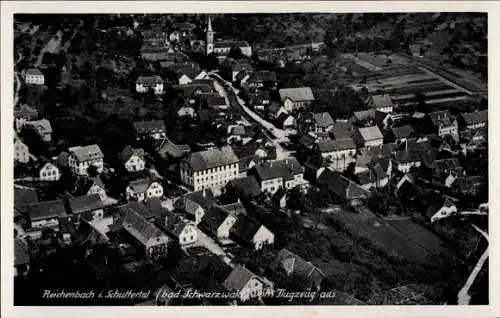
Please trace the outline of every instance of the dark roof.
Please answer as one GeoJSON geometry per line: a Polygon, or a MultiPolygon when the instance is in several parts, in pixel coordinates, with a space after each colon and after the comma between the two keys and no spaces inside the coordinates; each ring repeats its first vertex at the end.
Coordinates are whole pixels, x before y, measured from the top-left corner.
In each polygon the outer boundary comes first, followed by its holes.
{"type": "Polygon", "coordinates": [[[92,186],[95,184],[103,189],[105,189],[105,187],[103,183],[99,177],[93,177],[81,176],[76,182],[74,188],[73,194],[76,195],[86,195],[92,186]]]}
{"type": "Polygon", "coordinates": [[[451,170],[461,169],[462,168],[458,159],[459,158],[449,158],[445,159],[435,160],[430,166],[432,169],[440,171],[451,170]]]}
{"type": "Polygon", "coordinates": [[[373,106],[376,108],[392,107],[392,102],[391,98],[389,94],[381,94],[379,95],[373,95],[372,98],[373,106]]]}
{"type": "Polygon", "coordinates": [[[240,145],[232,145],[233,150],[236,156],[241,159],[241,158],[255,156],[256,152],[259,148],[261,146],[257,143],[248,143],[250,144],[240,145]]]}
{"type": "Polygon", "coordinates": [[[20,212],[21,213],[25,213],[27,208],[30,204],[38,202],[38,196],[35,190],[33,189],[18,188],[14,188],[14,208],[20,212]]]}
{"type": "Polygon", "coordinates": [[[39,75],[43,76],[43,74],[40,69],[35,69],[31,68],[33,69],[28,69],[25,74],[26,75],[39,75]]]}
{"type": "Polygon", "coordinates": [[[320,152],[328,152],[344,150],[351,149],[356,149],[356,145],[354,141],[350,138],[346,138],[342,139],[335,139],[337,140],[325,139],[319,140],[317,144],[320,152]]]}
{"type": "Polygon", "coordinates": [[[167,155],[171,156],[175,158],[180,158],[190,153],[191,151],[189,145],[177,145],[172,142],[167,138],[166,137],[160,146],[159,145],[158,152],[162,158],[166,158],[167,155]]]}
{"type": "Polygon", "coordinates": [[[177,239],[184,229],[188,224],[178,215],[167,210],[168,209],[163,209],[162,218],[161,222],[158,223],[162,224],[159,226],[164,229],[170,234],[175,237],[176,237],[177,239]]]}
{"type": "Polygon", "coordinates": [[[248,80],[248,82],[264,83],[265,82],[276,82],[277,80],[276,72],[264,70],[262,71],[258,71],[254,72],[248,80]]]}
{"type": "Polygon", "coordinates": [[[245,41],[237,40],[222,40],[214,42],[214,48],[230,48],[234,46],[237,47],[250,47],[249,43],[245,41]]]}
{"type": "Polygon", "coordinates": [[[217,149],[215,148],[204,151],[192,153],[185,161],[194,171],[199,171],[225,165],[239,163],[239,160],[234,153],[231,147],[227,146],[217,149]]]}
{"type": "Polygon", "coordinates": [[[149,240],[153,238],[160,237],[166,237],[159,229],[138,213],[129,208],[126,208],[119,222],[122,224],[122,229],[130,234],[138,241],[145,246],[149,240]]]}
{"type": "Polygon", "coordinates": [[[392,133],[396,139],[400,139],[405,138],[414,137],[415,133],[411,125],[403,125],[405,126],[395,127],[391,128],[392,133]]]}
{"type": "Polygon", "coordinates": [[[150,186],[152,184],[155,182],[159,183],[161,186],[161,183],[157,180],[150,178],[142,178],[137,180],[131,181],[128,183],[128,187],[135,193],[145,193],[150,186]]]}
{"type": "Polygon", "coordinates": [[[144,149],[140,148],[134,148],[129,145],[127,145],[122,151],[119,155],[120,160],[122,163],[126,163],[133,155],[139,156],[138,157],[143,159],[145,155],[144,149]]]}
{"type": "Polygon", "coordinates": [[[351,123],[347,122],[338,121],[333,124],[331,131],[335,133],[338,132],[348,132],[352,131],[353,127],[351,123]]]}
{"type": "Polygon", "coordinates": [[[78,161],[86,161],[93,160],[99,158],[103,158],[103,154],[99,146],[95,144],[91,144],[93,145],[82,146],[78,146],[70,147],[69,150],[70,153],[74,154],[78,161]]]}
{"type": "Polygon", "coordinates": [[[173,90],[182,91],[183,97],[188,98],[192,96],[196,93],[210,93],[214,90],[211,85],[205,84],[186,84],[182,85],[172,85],[173,90]]]}
{"type": "Polygon", "coordinates": [[[451,114],[448,110],[442,110],[444,111],[439,111],[431,113],[428,114],[429,117],[432,123],[435,127],[445,127],[450,126],[453,124],[453,120],[454,120],[451,114]]]}
{"type": "Polygon", "coordinates": [[[410,150],[408,151],[400,151],[395,154],[395,160],[399,163],[405,164],[406,163],[410,163],[417,162],[421,161],[420,153],[416,151],[412,151],[410,150]]]}
{"type": "Polygon", "coordinates": [[[294,178],[295,175],[304,173],[304,169],[295,158],[289,158],[281,160],[278,161],[261,163],[260,165],[255,166],[256,173],[258,178],[262,181],[274,179],[278,178],[282,178],[286,180],[290,180],[294,178]]]}
{"type": "Polygon", "coordinates": [[[339,172],[330,170],[331,169],[325,169],[318,178],[318,184],[325,187],[341,198],[348,199],[352,199],[365,198],[371,195],[369,191],[365,190],[355,183],[341,175],[339,172]]]}
{"type": "Polygon", "coordinates": [[[86,195],[68,198],[68,204],[70,208],[71,213],[75,214],[82,213],[99,209],[103,209],[103,204],[98,194],[94,194],[90,195],[86,195]]]}
{"type": "Polygon", "coordinates": [[[363,185],[367,184],[380,182],[382,180],[387,177],[387,176],[384,170],[381,165],[377,164],[375,164],[367,170],[361,172],[356,175],[360,185],[363,185]]]}
{"type": "Polygon", "coordinates": [[[258,222],[245,214],[237,215],[237,220],[231,228],[230,231],[231,235],[237,239],[245,243],[251,244],[254,236],[257,232],[263,225],[258,222]]]}
{"type": "Polygon", "coordinates": [[[194,79],[198,74],[200,74],[201,70],[198,64],[194,63],[181,63],[177,64],[169,65],[169,69],[173,71],[176,75],[178,79],[184,75],[188,76],[190,79],[194,79]]]}
{"type": "Polygon", "coordinates": [[[218,229],[227,218],[230,214],[229,212],[220,206],[213,204],[207,211],[203,217],[201,221],[202,225],[213,234],[216,234],[218,229]]]}
{"type": "Polygon", "coordinates": [[[445,206],[450,207],[454,205],[449,199],[441,194],[432,191],[429,192],[424,195],[423,199],[424,207],[426,207],[423,212],[429,218],[430,218],[436,214],[441,208],[445,206]]]}
{"type": "Polygon", "coordinates": [[[14,266],[25,265],[23,264],[28,264],[30,263],[30,259],[28,247],[21,239],[17,238],[14,241],[14,266]]]}
{"type": "Polygon", "coordinates": [[[413,181],[409,181],[405,176],[404,182],[403,179],[399,181],[399,187],[396,188],[395,193],[396,197],[400,199],[412,201],[416,199],[421,195],[423,194],[423,192],[421,188],[416,185],[413,181]]]}
{"type": "Polygon", "coordinates": [[[155,85],[159,83],[163,83],[163,79],[159,76],[140,76],[135,83],[150,86],[151,86],[155,85]]]}
{"type": "Polygon", "coordinates": [[[249,280],[257,276],[246,268],[238,264],[232,271],[224,281],[223,285],[227,290],[232,291],[241,291],[245,287],[249,280]]]}
{"type": "Polygon", "coordinates": [[[392,158],[394,152],[395,154],[397,146],[395,143],[390,143],[388,144],[384,144],[378,147],[369,147],[361,148],[360,150],[361,154],[365,155],[382,157],[387,158],[392,158]]]}
{"type": "Polygon", "coordinates": [[[353,118],[357,121],[361,121],[373,118],[375,117],[375,111],[374,109],[371,109],[367,110],[357,111],[353,113],[353,118]]]}
{"type": "Polygon", "coordinates": [[[316,142],[316,138],[314,136],[307,134],[303,134],[299,139],[298,143],[307,149],[312,149],[316,142]]]}
{"type": "Polygon", "coordinates": [[[250,198],[258,196],[261,192],[259,183],[256,180],[254,176],[249,176],[241,178],[240,178],[229,181],[227,186],[231,187],[235,189],[239,192],[245,197],[250,198]]]}
{"type": "Polygon", "coordinates": [[[202,207],[207,210],[215,201],[215,199],[212,190],[209,188],[201,190],[192,192],[185,194],[183,198],[184,202],[189,199],[190,200],[197,203],[202,207]]]}
{"type": "Polygon", "coordinates": [[[308,287],[315,286],[320,287],[322,281],[326,278],[325,274],[316,267],[312,263],[305,260],[301,257],[287,249],[281,249],[277,254],[270,266],[271,270],[275,271],[279,271],[285,269],[286,271],[291,270],[291,274],[302,278],[306,280],[308,287]]]}
{"type": "Polygon", "coordinates": [[[62,200],[55,200],[51,201],[48,201],[33,203],[28,206],[27,211],[29,218],[31,222],[45,219],[50,218],[56,218],[61,217],[66,215],[66,211],[62,200]]]}
{"type": "Polygon", "coordinates": [[[224,209],[232,215],[238,217],[243,214],[243,215],[247,215],[247,212],[245,208],[242,203],[238,201],[238,202],[222,205],[219,206],[224,209]]]}
{"type": "Polygon", "coordinates": [[[140,133],[144,132],[165,131],[165,124],[163,120],[152,120],[148,121],[137,121],[133,123],[133,125],[136,131],[140,133]]]}
{"type": "Polygon", "coordinates": [[[281,107],[283,106],[281,105],[280,104],[276,102],[272,102],[269,107],[268,110],[270,113],[276,115],[281,107]]]}
{"type": "Polygon", "coordinates": [[[477,111],[475,112],[462,114],[462,118],[463,118],[466,124],[470,125],[480,123],[484,123],[488,122],[488,112],[487,110],[483,110],[481,111],[477,111]]]}

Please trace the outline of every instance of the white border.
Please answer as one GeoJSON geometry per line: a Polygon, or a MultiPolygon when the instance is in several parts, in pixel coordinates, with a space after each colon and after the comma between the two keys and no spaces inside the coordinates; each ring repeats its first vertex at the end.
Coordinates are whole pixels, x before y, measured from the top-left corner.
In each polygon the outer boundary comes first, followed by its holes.
{"type": "Polygon", "coordinates": [[[498,293],[495,288],[500,287],[498,271],[498,258],[495,252],[497,248],[495,226],[499,220],[496,214],[497,201],[495,195],[500,187],[495,177],[497,172],[494,156],[497,152],[494,136],[497,130],[498,112],[495,107],[500,83],[495,67],[500,49],[500,5],[492,1],[335,1],[165,1],[1,1],[1,63],[1,124],[1,171],[2,183],[1,196],[2,244],[1,252],[2,266],[1,273],[2,317],[47,317],[126,316],[164,317],[167,315],[196,317],[201,314],[217,317],[226,316],[254,317],[259,316],[290,317],[345,316],[376,317],[490,317],[500,316],[498,308],[498,293]],[[490,306],[315,306],[245,307],[65,307],[13,307],[13,242],[12,238],[13,228],[12,220],[13,206],[12,178],[13,172],[12,156],[13,120],[12,108],[13,76],[13,13],[178,13],[195,12],[200,13],[291,12],[451,12],[488,12],[489,62],[489,110],[490,118],[489,131],[490,149],[489,164],[490,186],[490,256],[490,306]]]}

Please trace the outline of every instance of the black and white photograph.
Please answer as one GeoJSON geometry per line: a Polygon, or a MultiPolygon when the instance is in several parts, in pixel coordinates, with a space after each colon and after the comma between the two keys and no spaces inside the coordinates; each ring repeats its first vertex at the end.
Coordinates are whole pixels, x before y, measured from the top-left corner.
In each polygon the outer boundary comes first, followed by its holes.
{"type": "Polygon", "coordinates": [[[1,68],[12,70],[11,85],[2,113],[9,112],[12,120],[2,122],[11,132],[1,142],[13,144],[11,154],[2,156],[12,167],[12,178],[1,187],[13,189],[11,211],[2,210],[3,225],[14,224],[8,235],[12,249],[11,280],[14,306],[273,306],[490,305],[489,238],[488,80],[492,70],[488,66],[489,13],[484,11],[382,12],[293,12],[293,6],[278,12],[197,12],[195,5],[188,12],[140,12],[140,2],[134,12],[17,12],[12,15],[11,62],[1,68]]]}

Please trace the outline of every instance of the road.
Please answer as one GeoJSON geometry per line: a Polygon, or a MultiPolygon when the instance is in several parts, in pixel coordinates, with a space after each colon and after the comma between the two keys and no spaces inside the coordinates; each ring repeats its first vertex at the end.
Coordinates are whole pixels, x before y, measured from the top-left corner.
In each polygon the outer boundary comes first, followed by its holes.
{"type": "MultiPolygon", "coordinates": [[[[470,287],[471,287],[481,270],[489,255],[489,247],[487,247],[485,251],[479,259],[476,265],[471,272],[466,282],[459,292],[457,296],[458,300],[458,305],[467,305],[470,303],[471,297],[469,294],[470,287]]],[[[472,224],[472,227],[476,229],[487,241],[489,241],[489,237],[487,233],[476,226],[476,225],[472,224]]]]}
{"type": "Polygon", "coordinates": [[[276,127],[272,124],[265,120],[246,106],[244,101],[240,98],[238,96],[239,91],[233,87],[231,83],[225,80],[217,74],[212,72],[208,74],[219,83],[218,88],[219,92],[225,97],[229,105],[238,107],[249,122],[254,122],[260,125],[265,136],[268,137],[273,146],[276,148],[277,154],[277,160],[279,160],[291,157],[293,152],[282,147],[279,143],[286,142],[290,142],[285,131],[276,127]],[[231,97],[225,87],[230,87],[232,96],[231,97]],[[232,99],[236,102],[231,103],[232,99]]]}

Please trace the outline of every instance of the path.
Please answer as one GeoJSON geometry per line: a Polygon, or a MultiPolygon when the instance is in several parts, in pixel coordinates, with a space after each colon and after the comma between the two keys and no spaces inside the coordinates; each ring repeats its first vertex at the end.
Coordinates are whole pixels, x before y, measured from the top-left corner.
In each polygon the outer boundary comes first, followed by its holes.
{"type": "Polygon", "coordinates": [[[426,67],[420,66],[419,69],[423,71],[436,77],[446,84],[457,89],[466,93],[469,95],[474,95],[475,93],[471,91],[464,88],[465,87],[460,86],[444,77],[437,73],[431,70],[426,67]]]}
{"type": "MultiPolygon", "coordinates": [[[[469,294],[470,287],[471,287],[481,270],[489,255],[489,247],[487,247],[485,251],[479,259],[476,265],[473,269],[464,285],[460,290],[457,295],[458,301],[458,305],[467,305],[470,303],[471,297],[469,294]]],[[[489,241],[489,237],[487,233],[476,226],[475,224],[470,225],[477,230],[487,241],[489,241]]]]}

